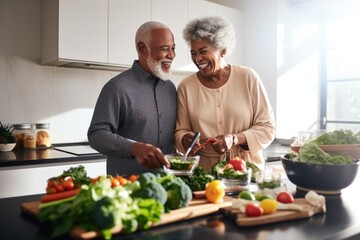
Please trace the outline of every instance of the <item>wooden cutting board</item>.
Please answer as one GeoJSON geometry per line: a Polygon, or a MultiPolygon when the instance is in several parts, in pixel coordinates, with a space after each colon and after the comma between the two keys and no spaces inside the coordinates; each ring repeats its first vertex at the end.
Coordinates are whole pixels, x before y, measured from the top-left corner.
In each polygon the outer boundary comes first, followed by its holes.
{"type": "Polygon", "coordinates": [[[193,199],[201,199],[206,197],[205,194],[205,190],[201,190],[203,191],[194,191],[192,192],[193,196],[193,199]]]}
{"type": "MultiPolygon", "coordinates": [[[[210,203],[204,198],[193,199],[190,203],[188,207],[183,208],[171,211],[170,213],[166,213],[162,215],[161,220],[152,226],[158,226],[167,224],[179,221],[182,221],[214,213],[218,212],[220,208],[227,207],[231,207],[233,198],[225,195],[223,203],[216,204],[210,203]]],[[[86,231],[79,227],[74,227],[70,234],[74,239],[92,239],[101,236],[101,233],[94,231],[86,231]]],[[[21,204],[22,211],[32,216],[36,217],[39,212],[39,206],[40,202],[38,201],[36,202],[30,202],[21,204]]],[[[112,234],[118,234],[122,232],[122,227],[114,228],[112,230],[112,234]]]]}
{"type": "Polygon", "coordinates": [[[230,207],[221,208],[219,211],[225,215],[234,219],[235,219],[237,225],[242,226],[252,226],[263,225],[278,222],[291,220],[304,218],[308,218],[318,213],[325,213],[325,206],[322,208],[317,208],[312,206],[303,198],[295,199],[294,203],[303,207],[303,211],[285,210],[278,210],[274,213],[257,217],[248,217],[243,213],[241,213],[239,209],[237,209],[230,207]]]}

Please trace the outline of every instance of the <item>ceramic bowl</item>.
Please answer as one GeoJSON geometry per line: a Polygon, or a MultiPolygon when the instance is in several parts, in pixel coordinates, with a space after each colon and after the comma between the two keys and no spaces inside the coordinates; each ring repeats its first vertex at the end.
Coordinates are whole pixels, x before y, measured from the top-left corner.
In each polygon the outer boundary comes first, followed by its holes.
{"type": "Polygon", "coordinates": [[[0,144],[0,152],[5,152],[12,151],[15,147],[16,143],[8,143],[6,144],[0,144]]]}
{"type": "Polygon", "coordinates": [[[316,164],[294,161],[289,158],[289,154],[287,154],[283,156],[282,155],[281,160],[287,176],[290,181],[291,182],[296,185],[298,190],[307,191],[312,190],[321,194],[341,194],[341,189],[348,187],[354,180],[357,174],[359,166],[359,161],[357,161],[352,164],[316,164]]]}
{"type": "Polygon", "coordinates": [[[165,156],[170,163],[170,168],[168,169],[164,167],[165,170],[170,173],[181,176],[182,175],[186,176],[187,175],[192,175],[193,171],[199,163],[200,156],[187,156],[186,160],[184,157],[180,155],[168,154],[169,155],[165,155],[165,156]]]}

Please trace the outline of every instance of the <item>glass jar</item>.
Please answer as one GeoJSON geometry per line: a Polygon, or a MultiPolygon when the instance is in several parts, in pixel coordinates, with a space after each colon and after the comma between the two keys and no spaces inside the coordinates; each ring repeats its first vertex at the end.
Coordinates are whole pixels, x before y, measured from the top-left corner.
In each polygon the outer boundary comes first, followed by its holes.
{"type": "Polygon", "coordinates": [[[16,144],[15,148],[24,148],[24,141],[25,137],[31,134],[31,125],[28,123],[23,123],[21,124],[14,124],[14,127],[13,134],[16,139],[16,144]]]}
{"type": "Polygon", "coordinates": [[[35,132],[36,138],[36,147],[51,147],[50,127],[50,124],[48,123],[39,123],[35,124],[36,128],[35,132]]]}
{"type": "Polygon", "coordinates": [[[24,138],[24,148],[31,149],[35,149],[36,147],[36,142],[35,129],[35,125],[33,124],[31,124],[30,131],[24,138]]]}

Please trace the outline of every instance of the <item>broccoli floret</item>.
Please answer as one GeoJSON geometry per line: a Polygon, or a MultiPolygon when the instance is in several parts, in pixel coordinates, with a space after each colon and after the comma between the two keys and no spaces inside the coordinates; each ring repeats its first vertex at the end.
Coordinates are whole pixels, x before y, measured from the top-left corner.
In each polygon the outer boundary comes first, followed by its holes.
{"type": "Polygon", "coordinates": [[[141,188],[138,190],[133,192],[132,197],[135,197],[145,199],[152,198],[158,201],[162,204],[165,204],[167,200],[167,193],[163,186],[155,180],[156,181],[147,182],[145,185],[141,184],[141,188]]]}
{"type": "Polygon", "coordinates": [[[158,178],[164,177],[170,174],[167,172],[162,168],[159,168],[153,171],[154,175],[158,178]]]}
{"type": "Polygon", "coordinates": [[[157,180],[160,182],[167,192],[167,200],[165,204],[166,211],[167,210],[172,210],[182,208],[188,206],[192,198],[192,193],[190,187],[180,178],[173,175],[169,175],[159,179],[157,180]]]}
{"type": "Polygon", "coordinates": [[[148,183],[151,182],[156,182],[157,178],[154,174],[150,172],[146,172],[146,173],[141,174],[138,179],[139,182],[142,188],[148,183]]]}
{"type": "Polygon", "coordinates": [[[175,181],[177,177],[174,175],[171,174],[167,175],[163,177],[158,178],[157,181],[166,189],[164,190],[168,190],[170,185],[171,185],[173,181],[175,181]]]}
{"type": "Polygon", "coordinates": [[[92,214],[94,223],[97,228],[102,229],[109,229],[113,227],[121,224],[121,219],[115,216],[117,216],[116,202],[115,204],[116,199],[108,197],[105,197],[100,200],[96,202],[92,210],[92,214]]]}

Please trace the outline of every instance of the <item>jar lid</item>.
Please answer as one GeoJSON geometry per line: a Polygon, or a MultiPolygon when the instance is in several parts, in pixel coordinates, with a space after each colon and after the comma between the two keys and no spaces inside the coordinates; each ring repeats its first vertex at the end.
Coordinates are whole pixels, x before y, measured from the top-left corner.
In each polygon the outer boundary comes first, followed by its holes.
{"type": "Polygon", "coordinates": [[[50,128],[50,124],[48,123],[36,123],[35,126],[36,124],[36,129],[49,129],[50,128]]]}
{"type": "Polygon", "coordinates": [[[14,124],[13,127],[14,125],[14,130],[29,130],[31,125],[29,124],[31,123],[23,123],[21,124],[14,124]]]}

